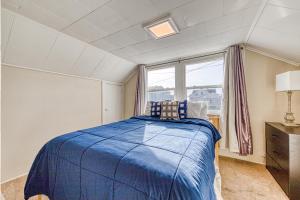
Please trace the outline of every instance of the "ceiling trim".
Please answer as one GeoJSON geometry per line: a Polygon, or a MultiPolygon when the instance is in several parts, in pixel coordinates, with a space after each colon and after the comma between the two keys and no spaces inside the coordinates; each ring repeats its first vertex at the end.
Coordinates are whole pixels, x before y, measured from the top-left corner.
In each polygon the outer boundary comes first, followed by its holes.
{"type": "Polygon", "coordinates": [[[254,47],[250,46],[246,46],[246,49],[253,52],[258,53],[265,56],[281,61],[295,66],[300,67],[300,63],[296,62],[286,58],[281,57],[277,55],[272,54],[254,47]]]}
{"type": "Polygon", "coordinates": [[[103,81],[119,84],[123,84],[126,82],[124,81],[120,82],[116,82],[110,81],[94,78],[82,76],[73,75],[69,74],[62,73],[46,70],[32,68],[28,67],[20,66],[15,65],[6,63],[1,63],[1,67],[2,66],[13,68],[16,68],[28,70],[40,72],[53,74],[57,75],[70,77],[83,79],[97,81],[101,81],[99,82],[103,81]]]}
{"type": "Polygon", "coordinates": [[[255,17],[247,34],[246,38],[245,40],[247,44],[249,40],[258,22],[262,15],[265,8],[266,7],[269,0],[263,0],[263,2],[262,2],[260,7],[259,8],[257,13],[255,17]]]}

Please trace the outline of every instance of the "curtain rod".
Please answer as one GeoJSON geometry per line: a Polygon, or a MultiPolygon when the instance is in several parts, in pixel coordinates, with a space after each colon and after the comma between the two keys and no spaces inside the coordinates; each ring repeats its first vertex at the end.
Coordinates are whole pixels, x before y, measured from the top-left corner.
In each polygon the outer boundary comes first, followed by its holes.
{"type": "Polygon", "coordinates": [[[146,65],[147,68],[153,67],[161,65],[169,64],[174,63],[178,63],[176,62],[180,63],[180,62],[194,59],[199,58],[211,56],[225,53],[227,51],[225,50],[223,51],[222,51],[214,53],[208,54],[197,56],[192,57],[188,58],[180,58],[176,60],[170,61],[165,62],[161,63],[146,65]]]}

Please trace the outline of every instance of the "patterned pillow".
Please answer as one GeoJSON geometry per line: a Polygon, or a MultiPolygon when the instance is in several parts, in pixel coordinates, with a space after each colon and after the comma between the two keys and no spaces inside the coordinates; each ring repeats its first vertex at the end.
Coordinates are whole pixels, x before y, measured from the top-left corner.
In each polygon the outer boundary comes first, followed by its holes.
{"type": "Polygon", "coordinates": [[[151,104],[151,117],[160,117],[161,113],[161,102],[156,102],[152,101],[151,104]]]}
{"type": "Polygon", "coordinates": [[[187,100],[183,100],[185,101],[180,101],[179,104],[178,111],[180,120],[181,119],[183,119],[187,118],[187,100]]]}
{"type": "Polygon", "coordinates": [[[160,119],[172,119],[179,120],[178,110],[179,104],[179,102],[177,101],[163,101],[161,104],[161,114],[160,119]]]}

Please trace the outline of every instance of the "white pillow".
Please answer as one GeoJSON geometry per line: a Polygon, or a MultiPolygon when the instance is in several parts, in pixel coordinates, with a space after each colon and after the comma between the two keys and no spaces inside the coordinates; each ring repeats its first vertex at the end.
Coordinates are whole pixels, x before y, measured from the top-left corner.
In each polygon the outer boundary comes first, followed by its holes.
{"type": "Polygon", "coordinates": [[[187,106],[187,117],[189,118],[193,118],[208,119],[207,113],[208,107],[208,103],[204,101],[192,102],[188,101],[187,106]]]}
{"type": "Polygon", "coordinates": [[[148,101],[146,105],[145,112],[144,114],[147,116],[150,116],[151,114],[151,102],[148,101]]]}

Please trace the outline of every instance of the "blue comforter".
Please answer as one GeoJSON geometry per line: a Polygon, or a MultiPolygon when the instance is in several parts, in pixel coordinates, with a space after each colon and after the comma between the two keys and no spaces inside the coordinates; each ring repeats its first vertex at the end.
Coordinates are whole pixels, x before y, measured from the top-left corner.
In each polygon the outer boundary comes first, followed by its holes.
{"type": "Polygon", "coordinates": [[[213,186],[215,174],[214,163],[214,146],[216,141],[220,139],[220,135],[213,125],[205,120],[191,119],[176,121],[162,121],[156,118],[141,116],[110,124],[69,133],[55,138],[47,143],[39,152],[31,168],[25,187],[25,199],[38,194],[45,194],[52,200],[144,200],[148,199],[159,200],[198,200],[212,200],[216,199],[213,186]]]}

